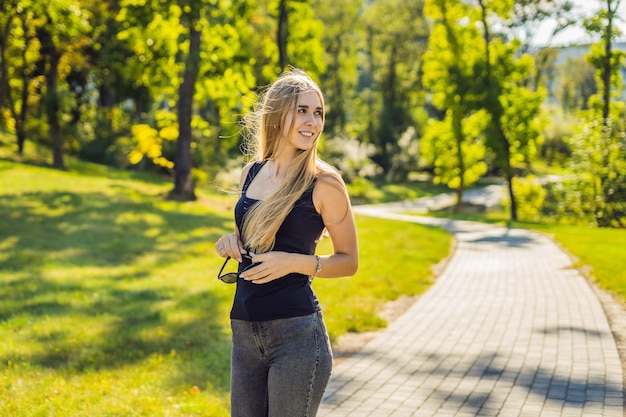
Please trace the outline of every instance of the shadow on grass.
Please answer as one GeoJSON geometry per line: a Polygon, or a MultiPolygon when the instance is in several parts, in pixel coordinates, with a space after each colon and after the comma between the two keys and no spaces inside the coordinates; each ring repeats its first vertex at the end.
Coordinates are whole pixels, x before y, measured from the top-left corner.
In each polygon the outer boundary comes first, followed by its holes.
{"type": "Polygon", "coordinates": [[[186,252],[212,244],[220,234],[232,227],[232,218],[212,214],[192,213],[187,210],[163,209],[162,201],[122,197],[117,194],[107,195],[93,191],[88,193],[55,192],[27,193],[18,196],[0,196],[0,327],[10,322],[9,328],[32,332],[33,343],[40,343],[46,349],[20,349],[0,357],[0,363],[21,362],[69,372],[117,368],[158,355],[174,353],[190,364],[168,383],[176,386],[176,379],[187,385],[190,378],[199,384],[211,381],[215,390],[227,391],[230,344],[229,332],[224,327],[224,306],[228,304],[232,292],[196,284],[207,278],[207,271],[198,271],[198,277],[190,277],[197,287],[187,289],[186,283],[169,282],[168,277],[154,280],[155,273],[181,261],[186,252]],[[62,323],[76,321],[77,317],[85,320],[82,325],[88,328],[103,323],[101,332],[81,340],[81,335],[90,329],[76,329],[62,323]],[[34,332],[30,326],[49,319],[57,321],[50,331],[34,332]],[[137,289],[138,280],[146,281],[145,287],[137,289]],[[178,313],[184,315],[184,319],[172,320],[178,313]]]}

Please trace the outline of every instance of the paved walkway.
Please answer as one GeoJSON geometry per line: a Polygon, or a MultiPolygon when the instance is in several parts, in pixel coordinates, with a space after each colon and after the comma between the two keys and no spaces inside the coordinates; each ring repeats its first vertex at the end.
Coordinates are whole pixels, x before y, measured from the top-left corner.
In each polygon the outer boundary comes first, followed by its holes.
{"type": "Polygon", "coordinates": [[[470,222],[397,214],[376,206],[354,208],[362,214],[441,226],[453,233],[457,241],[455,252],[435,284],[399,318],[356,354],[344,360],[334,369],[319,415],[336,417],[439,416],[559,416],[620,417],[624,416],[622,368],[615,341],[601,305],[591,287],[572,265],[572,261],[549,239],[537,233],[470,222]]]}

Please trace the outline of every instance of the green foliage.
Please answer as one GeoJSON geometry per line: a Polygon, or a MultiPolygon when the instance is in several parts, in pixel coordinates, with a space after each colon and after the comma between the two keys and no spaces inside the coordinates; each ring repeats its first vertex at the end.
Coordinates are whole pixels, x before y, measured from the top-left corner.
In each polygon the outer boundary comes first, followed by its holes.
{"type": "Polygon", "coordinates": [[[543,131],[544,140],[539,150],[539,156],[550,166],[558,164],[563,167],[570,157],[572,152],[571,148],[567,140],[573,133],[574,125],[577,121],[571,117],[568,117],[556,111],[550,111],[548,117],[550,121],[545,127],[543,131]]]}
{"type": "Polygon", "coordinates": [[[586,226],[595,225],[592,219],[593,206],[588,196],[593,194],[587,182],[565,178],[558,182],[545,184],[546,195],[541,210],[542,218],[553,220],[563,224],[585,225],[586,226]]]}
{"type": "MultiPolygon", "coordinates": [[[[597,69],[595,75],[597,85],[601,86],[601,91],[597,94],[590,96],[588,102],[588,106],[592,108],[601,109],[604,104],[603,90],[607,87],[610,91],[609,96],[612,99],[619,99],[624,88],[621,70],[626,55],[626,51],[612,50],[610,63],[608,67],[610,74],[610,85],[604,86],[604,73],[606,69],[604,65],[604,61],[606,56],[606,46],[600,43],[591,46],[591,50],[585,57],[590,64],[597,69]]],[[[621,103],[612,103],[613,106],[617,105],[621,107],[625,104],[621,103]]]]}
{"type": "Polygon", "coordinates": [[[597,16],[586,21],[587,31],[602,34],[602,40],[593,46],[587,57],[588,61],[597,68],[596,78],[600,87],[598,94],[590,97],[587,110],[581,111],[581,123],[571,142],[573,150],[574,169],[579,175],[579,181],[571,186],[571,190],[579,195],[581,199],[574,205],[582,215],[598,226],[626,228],[626,107],[623,102],[616,102],[623,88],[623,83],[620,69],[625,56],[623,52],[612,52],[612,43],[619,33],[613,26],[615,11],[610,8],[616,5],[611,1],[607,1],[608,9],[602,10],[597,16]]]}
{"type": "Polygon", "coordinates": [[[567,191],[577,194],[580,199],[574,202],[583,216],[599,226],[610,227],[626,227],[626,134],[623,127],[615,123],[615,128],[604,128],[603,124],[597,117],[582,124],[576,135],[572,138],[573,156],[573,169],[580,174],[577,182],[571,183],[571,188],[567,191]]]}
{"type": "Polygon", "coordinates": [[[324,131],[328,134],[342,136],[359,127],[357,121],[350,120],[349,117],[354,111],[355,104],[354,100],[359,76],[357,54],[363,34],[360,25],[353,25],[359,18],[360,2],[352,0],[316,0],[311,4],[317,16],[323,23],[323,33],[322,44],[325,50],[323,61],[327,64],[326,71],[320,74],[320,85],[325,94],[325,103],[327,108],[324,131]]]}
{"type": "Polygon", "coordinates": [[[441,193],[449,193],[450,189],[440,184],[433,184],[430,180],[420,179],[414,179],[401,183],[388,184],[383,178],[372,179],[372,180],[363,177],[359,177],[347,184],[348,190],[351,197],[355,204],[363,203],[370,204],[406,201],[441,193]]]}
{"type": "Polygon", "coordinates": [[[582,109],[586,109],[590,97],[597,93],[598,89],[595,77],[595,68],[583,57],[574,58],[568,57],[562,65],[557,69],[561,77],[555,93],[561,103],[563,110],[567,113],[574,113],[582,109]]]}
{"type": "Polygon", "coordinates": [[[513,185],[514,192],[516,196],[518,204],[518,215],[520,221],[524,221],[535,222],[540,220],[540,214],[547,192],[534,176],[529,176],[522,179],[518,177],[514,178],[513,185]]]}
{"type": "Polygon", "coordinates": [[[495,39],[490,45],[492,72],[491,80],[485,103],[485,108],[494,118],[498,117],[502,127],[501,135],[495,129],[487,137],[487,144],[496,156],[496,164],[506,172],[509,167],[522,166],[534,157],[541,142],[541,133],[546,121],[540,117],[541,106],[545,98],[545,91],[541,88],[535,91],[530,90],[526,84],[533,64],[533,59],[528,55],[517,56],[518,42],[503,43],[500,39],[495,39]]]}
{"type": "MultiPolygon", "coordinates": [[[[458,190],[469,187],[484,173],[523,175],[537,167],[536,156],[563,164],[579,138],[557,119],[547,126],[539,110],[549,86],[569,118],[580,109],[597,111],[581,116],[584,123],[598,117],[605,106],[604,70],[610,69],[611,140],[602,144],[618,143],[623,121],[623,86],[618,69],[623,65],[623,52],[614,49],[610,62],[605,59],[606,42],[620,35],[614,23],[619,16],[606,9],[586,20],[588,30],[600,35],[602,42],[593,47],[587,61],[573,59],[555,68],[556,49],[544,49],[533,63],[511,29],[558,12],[567,1],[543,2],[428,0],[359,2],[352,0],[288,1],[288,49],[291,64],[305,68],[321,84],[326,95],[328,143],[340,137],[339,146],[319,149],[333,158],[349,179],[364,175],[371,179],[383,172],[387,180],[403,181],[419,170],[434,170],[438,181],[458,190]],[[360,148],[366,156],[352,157],[348,153],[360,148]]],[[[188,57],[191,29],[201,30],[201,46],[191,122],[191,169],[196,179],[204,184],[227,181],[225,174],[241,169],[239,119],[254,103],[259,88],[273,81],[279,71],[276,41],[278,0],[217,2],[210,0],[130,0],[98,2],[94,0],[8,0],[0,3],[0,57],[7,70],[0,89],[0,123],[24,139],[51,146],[53,134],[64,142],[61,150],[88,160],[126,168],[167,172],[176,155],[173,132],[178,126],[179,89],[188,57]],[[57,87],[48,94],[47,75],[55,52],[61,52],[57,87]],[[46,108],[57,111],[59,128],[50,129],[46,108]],[[151,134],[136,135],[138,125],[151,134]],[[167,127],[160,116],[169,114],[167,127]]],[[[585,192],[592,198],[600,189],[613,208],[620,204],[620,173],[585,192]]],[[[600,178],[595,171],[585,172],[579,163],[577,172],[600,178]]],[[[601,3],[613,7],[616,0],[601,3]]],[[[617,161],[611,169],[621,170],[617,161]]]]}
{"type": "Polygon", "coordinates": [[[429,40],[429,50],[424,57],[424,85],[433,92],[432,101],[436,107],[445,112],[444,120],[431,120],[426,129],[422,141],[422,158],[434,168],[436,183],[440,182],[462,193],[464,189],[475,183],[486,171],[484,138],[482,134],[489,120],[488,115],[479,109],[475,92],[479,82],[474,71],[482,56],[480,36],[475,25],[456,23],[472,12],[468,5],[444,0],[427,1],[425,11],[435,22],[429,40]]]}
{"type": "Polygon", "coordinates": [[[360,142],[358,140],[341,137],[330,137],[325,134],[320,143],[319,152],[323,159],[338,169],[341,173],[344,180],[350,182],[360,179],[374,177],[379,171],[378,167],[371,161],[370,157],[374,154],[375,150],[374,145],[360,142]]]}
{"type": "Polygon", "coordinates": [[[425,95],[421,85],[421,75],[422,56],[426,50],[426,42],[429,30],[427,22],[423,14],[424,0],[399,1],[395,0],[375,1],[364,10],[360,21],[364,27],[362,74],[358,100],[359,106],[355,115],[356,120],[368,120],[361,125],[360,134],[376,147],[376,153],[372,158],[381,168],[391,181],[402,180],[406,173],[394,169],[400,164],[394,164],[393,160],[399,153],[398,142],[402,134],[412,127],[420,133],[424,126],[418,126],[413,109],[424,106],[425,95]]]}
{"type": "Polygon", "coordinates": [[[488,117],[484,111],[479,111],[461,120],[461,138],[460,144],[454,136],[452,111],[447,111],[444,121],[431,121],[422,140],[422,157],[434,165],[435,183],[442,183],[453,189],[458,189],[462,186],[469,187],[476,183],[487,171],[487,165],[485,161],[485,148],[483,142],[482,132],[489,121],[488,117]]]}
{"type": "Polygon", "coordinates": [[[323,23],[317,18],[314,10],[309,2],[297,1],[292,1],[289,6],[291,6],[289,23],[290,29],[289,33],[288,54],[290,58],[290,64],[299,68],[304,68],[316,79],[326,71],[325,49],[322,43],[322,36],[324,29],[323,23]]]}
{"type": "Polygon", "coordinates": [[[353,179],[349,185],[349,192],[352,199],[356,202],[377,202],[382,200],[384,196],[383,192],[377,188],[373,182],[364,177],[358,177],[353,179]]]}

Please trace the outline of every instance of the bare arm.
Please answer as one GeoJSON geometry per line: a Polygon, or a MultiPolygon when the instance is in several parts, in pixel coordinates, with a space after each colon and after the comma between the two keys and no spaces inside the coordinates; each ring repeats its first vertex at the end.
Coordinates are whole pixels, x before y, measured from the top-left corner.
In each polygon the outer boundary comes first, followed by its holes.
{"type": "MultiPolygon", "coordinates": [[[[354,275],[358,268],[358,244],[356,228],[350,202],[343,182],[340,177],[335,179],[324,176],[317,181],[313,197],[317,208],[321,215],[332,242],[334,254],[321,256],[322,269],[317,276],[327,278],[341,277],[354,275]],[[342,188],[338,188],[339,183],[342,188]]],[[[312,269],[314,273],[317,262],[312,269]]]]}
{"type": "MultiPolygon", "coordinates": [[[[337,175],[334,179],[325,176],[318,179],[313,192],[313,201],[322,218],[331,238],[334,250],[333,254],[320,257],[322,269],[317,275],[319,277],[332,278],[354,275],[358,267],[358,249],[356,228],[348,196],[341,178],[337,175]]],[[[271,251],[263,254],[253,255],[253,262],[261,264],[241,274],[242,278],[261,284],[283,277],[289,273],[299,273],[305,275],[315,275],[317,267],[317,257],[309,255],[271,251]]]]}

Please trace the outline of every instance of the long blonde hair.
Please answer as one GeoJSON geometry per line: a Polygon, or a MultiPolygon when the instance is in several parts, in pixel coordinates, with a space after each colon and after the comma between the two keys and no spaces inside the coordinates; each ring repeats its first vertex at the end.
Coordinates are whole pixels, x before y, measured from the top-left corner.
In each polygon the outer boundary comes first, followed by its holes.
{"type": "MultiPolygon", "coordinates": [[[[309,150],[299,150],[287,169],[285,178],[272,194],[249,209],[243,224],[241,238],[245,247],[256,253],[263,253],[273,249],[276,233],[296,202],[311,185],[318,174],[316,164],[318,136],[309,150]]],[[[281,135],[288,111],[296,112],[299,96],[303,93],[312,91],[318,94],[324,110],[324,99],[319,86],[302,70],[291,68],[280,76],[266,91],[257,110],[243,118],[246,125],[253,134],[251,138],[252,142],[247,144],[247,148],[256,160],[273,160],[280,150],[281,135]]],[[[289,132],[292,128],[296,117],[293,117],[289,132]]]]}

